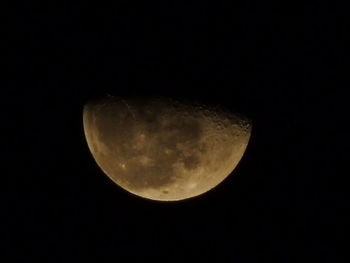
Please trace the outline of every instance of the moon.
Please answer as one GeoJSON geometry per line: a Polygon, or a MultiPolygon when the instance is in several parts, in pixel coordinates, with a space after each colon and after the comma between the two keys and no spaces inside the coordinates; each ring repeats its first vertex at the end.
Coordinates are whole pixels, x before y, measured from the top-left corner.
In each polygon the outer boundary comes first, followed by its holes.
{"type": "Polygon", "coordinates": [[[144,198],[162,201],[173,201],[185,199],[201,195],[221,183],[235,168],[241,159],[247,147],[251,132],[251,122],[247,119],[226,111],[196,103],[189,103],[167,98],[138,98],[126,99],[112,96],[89,102],[84,106],[83,115],[83,123],[86,140],[91,153],[98,165],[109,178],[121,187],[131,193],[144,198]]]}

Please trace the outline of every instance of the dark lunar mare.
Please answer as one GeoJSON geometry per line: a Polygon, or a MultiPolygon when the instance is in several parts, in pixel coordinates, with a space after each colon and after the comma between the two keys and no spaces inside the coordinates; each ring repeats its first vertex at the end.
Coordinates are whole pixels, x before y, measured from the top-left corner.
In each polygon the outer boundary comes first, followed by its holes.
{"type": "Polygon", "coordinates": [[[196,168],[200,162],[198,153],[206,150],[205,145],[200,143],[199,141],[203,132],[201,125],[194,111],[191,118],[189,112],[191,109],[171,100],[152,100],[151,103],[143,103],[142,100],[125,100],[118,98],[109,98],[108,100],[96,101],[88,106],[87,110],[93,117],[93,125],[97,128],[98,136],[103,141],[113,142],[108,147],[108,157],[101,153],[101,157],[97,156],[98,160],[104,168],[108,174],[118,174],[116,180],[134,190],[153,188],[169,185],[176,181],[178,175],[174,171],[173,165],[175,161],[184,165],[185,169],[191,170],[196,168]],[[133,147],[133,143],[137,143],[137,139],[140,134],[145,135],[144,147],[138,148],[133,147]],[[139,160],[144,157],[156,161],[146,166],[142,165],[139,160]],[[127,170],[122,169],[118,164],[123,162],[127,163],[127,170]],[[106,162],[106,157],[109,161],[112,157],[113,162],[106,162]],[[168,154],[163,153],[166,148],[168,154]]]}

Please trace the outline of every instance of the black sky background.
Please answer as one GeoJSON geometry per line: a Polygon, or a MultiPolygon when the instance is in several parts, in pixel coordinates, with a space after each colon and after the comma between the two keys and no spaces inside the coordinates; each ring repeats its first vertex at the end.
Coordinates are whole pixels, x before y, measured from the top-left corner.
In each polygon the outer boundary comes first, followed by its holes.
{"type": "Polygon", "coordinates": [[[42,5],[31,3],[6,9],[9,18],[5,35],[6,61],[5,84],[1,89],[3,143],[4,183],[2,214],[5,219],[2,233],[3,251],[15,260],[59,262],[105,261],[118,262],[145,262],[151,261],[175,262],[298,262],[302,259],[318,262],[344,262],[340,250],[348,249],[349,243],[345,238],[345,224],[349,206],[345,195],[347,186],[338,186],[341,172],[335,162],[344,160],[346,146],[341,142],[344,135],[346,93],[340,87],[340,66],[345,60],[343,12],[331,5],[305,5],[302,10],[263,1],[234,3],[214,2],[193,5],[167,2],[135,4],[120,1],[112,5],[64,2],[42,5]],[[129,194],[117,186],[102,173],[89,152],[83,133],[82,112],[85,101],[105,94],[142,96],[159,95],[199,100],[209,104],[218,104],[245,115],[253,121],[252,136],[245,155],[232,175],[215,189],[200,197],[173,203],[148,201],[129,194]]]}

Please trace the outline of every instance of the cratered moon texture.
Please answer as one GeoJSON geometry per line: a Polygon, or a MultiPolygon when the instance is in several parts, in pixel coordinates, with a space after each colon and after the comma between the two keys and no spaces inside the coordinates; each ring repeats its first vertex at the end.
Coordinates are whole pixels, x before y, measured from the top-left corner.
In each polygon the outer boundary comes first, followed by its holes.
{"type": "Polygon", "coordinates": [[[110,179],[126,190],[134,194],[148,199],[168,201],[180,200],[193,197],[204,193],[218,185],[234,170],[244,153],[248,143],[251,131],[251,124],[248,120],[228,112],[198,104],[190,104],[167,98],[137,99],[126,99],[110,97],[87,103],[84,108],[83,117],[84,131],[89,148],[98,165],[110,179]]]}

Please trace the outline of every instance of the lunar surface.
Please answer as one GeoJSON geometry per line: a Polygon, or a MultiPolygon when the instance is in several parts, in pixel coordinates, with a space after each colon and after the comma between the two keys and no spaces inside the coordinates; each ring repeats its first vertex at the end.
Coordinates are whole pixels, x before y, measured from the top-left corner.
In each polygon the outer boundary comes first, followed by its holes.
{"type": "Polygon", "coordinates": [[[251,125],[249,120],[225,111],[198,104],[189,104],[166,98],[138,99],[126,99],[110,97],[87,103],[84,108],[83,117],[84,131],[89,148],[95,160],[104,173],[118,185],[131,193],[148,199],[168,201],[187,199],[204,193],[218,185],[234,170],[244,153],[248,143],[251,131],[251,125]]]}

